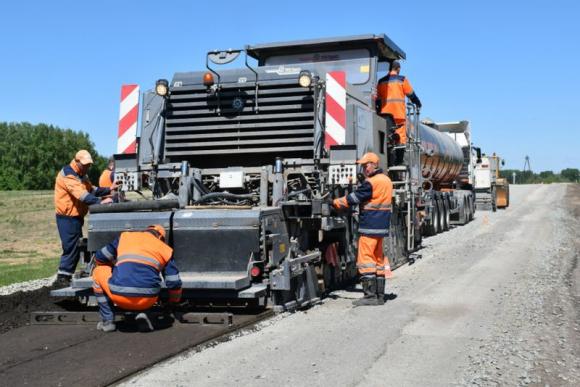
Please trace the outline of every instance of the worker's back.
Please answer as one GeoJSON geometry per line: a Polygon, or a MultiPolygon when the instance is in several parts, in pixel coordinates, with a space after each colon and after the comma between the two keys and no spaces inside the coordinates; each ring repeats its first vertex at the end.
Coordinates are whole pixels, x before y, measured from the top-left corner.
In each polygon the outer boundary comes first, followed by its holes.
{"type": "Polygon", "coordinates": [[[413,90],[409,82],[406,77],[399,75],[395,72],[391,72],[385,77],[380,80],[377,89],[380,100],[380,114],[384,115],[389,114],[396,120],[404,120],[406,117],[406,96],[411,94],[413,90]]]}
{"type": "Polygon", "coordinates": [[[114,173],[113,171],[108,168],[104,170],[100,176],[99,181],[99,187],[104,187],[108,188],[111,187],[113,183],[114,173]]]}
{"type": "Polygon", "coordinates": [[[124,294],[130,293],[141,294],[147,293],[146,288],[152,292],[161,288],[161,279],[159,273],[162,272],[172,256],[173,249],[148,231],[142,232],[125,232],[120,235],[117,251],[117,260],[110,281],[111,289],[114,293],[114,287],[125,288],[124,291],[118,290],[124,294]],[[135,292],[130,290],[135,287],[135,292]]]}

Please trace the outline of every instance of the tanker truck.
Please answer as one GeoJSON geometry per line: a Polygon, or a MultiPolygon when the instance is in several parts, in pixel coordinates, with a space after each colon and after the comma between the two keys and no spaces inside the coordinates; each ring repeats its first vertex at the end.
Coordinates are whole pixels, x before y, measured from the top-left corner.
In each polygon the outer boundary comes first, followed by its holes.
{"type": "MultiPolygon", "coordinates": [[[[421,243],[421,237],[447,230],[452,222],[466,223],[473,217],[472,154],[468,122],[440,124],[420,120],[418,110],[408,105],[409,141],[404,147],[403,165],[391,165],[389,154],[395,146],[388,144],[389,132],[387,121],[376,113],[374,97],[377,83],[394,60],[405,59],[405,53],[383,33],[354,36],[252,45],[239,49],[208,51],[203,71],[176,72],[171,80],[159,79],[142,97],[141,127],[136,154],[117,154],[115,175],[126,191],[136,191],[146,200],[91,206],[88,221],[88,255],[100,248],[124,231],[138,230],[155,223],[165,226],[183,282],[184,298],[195,304],[235,304],[261,306],[271,302],[276,310],[291,310],[317,302],[323,292],[356,278],[356,260],[358,208],[339,214],[331,211],[330,200],[353,191],[359,171],[355,161],[370,150],[381,156],[381,167],[395,179],[391,235],[385,248],[393,266],[402,265],[421,243]],[[234,61],[241,63],[239,68],[231,68],[234,61]]],[[[70,288],[53,291],[54,296],[90,297],[91,277],[76,274],[70,288]]]]}
{"type": "Polygon", "coordinates": [[[474,219],[475,207],[475,170],[480,160],[480,149],[473,146],[471,140],[471,129],[468,121],[436,123],[431,120],[419,121],[417,112],[410,105],[408,140],[405,146],[404,165],[389,166],[388,170],[395,187],[395,203],[387,252],[392,266],[397,267],[407,261],[409,254],[419,247],[423,236],[431,236],[450,229],[450,225],[463,225],[474,219]],[[401,176],[401,170],[404,178],[398,181],[396,176],[401,176]]]}

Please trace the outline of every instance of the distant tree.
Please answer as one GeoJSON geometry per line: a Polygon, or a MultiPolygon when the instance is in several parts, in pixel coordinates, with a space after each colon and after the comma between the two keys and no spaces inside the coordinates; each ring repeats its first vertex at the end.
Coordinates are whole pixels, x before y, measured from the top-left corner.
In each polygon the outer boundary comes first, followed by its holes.
{"type": "Polygon", "coordinates": [[[89,173],[90,180],[97,183],[99,174],[106,164],[106,159],[97,153],[93,144],[90,140],[88,134],[44,124],[33,125],[29,123],[12,123],[0,122],[0,190],[19,190],[26,189],[33,190],[53,188],[56,175],[60,169],[71,161],[78,150],[85,149],[89,151],[93,157],[94,164],[89,173]]]}
{"type": "Polygon", "coordinates": [[[506,178],[512,184],[512,173],[516,172],[516,184],[552,183],[565,182],[580,182],[580,170],[575,168],[568,168],[562,170],[560,174],[557,174],[550,170],[543,171],[537,174],[527,171],[523,171],[515,169],[500,170],[500,177],[506,178]]]}
{"type": "Polygon", "coordinates": [[[504,169],[500,170],[500,177],[503,178],[507,179],[511,184],[513,180],[513,174],[515,171],[516,177],[516,183],[520,183],[521,176],[521,172],[520,170],[512,169],[507,169],[503,170],[504,169]]]}
{"type": "Polygon", "coordinates": [[[580,170],[576,168],[566,168],[561,171],[560,174],[564,179],[570,182],[579,182],[580,180],[580,170]]]}

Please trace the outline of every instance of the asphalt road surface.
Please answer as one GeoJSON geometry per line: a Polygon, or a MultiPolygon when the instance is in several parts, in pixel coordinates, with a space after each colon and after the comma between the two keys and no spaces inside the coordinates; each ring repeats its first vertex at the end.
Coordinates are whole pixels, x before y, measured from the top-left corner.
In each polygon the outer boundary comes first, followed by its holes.
{"type": "Polygon", "coordinates": [[[421,258],[414,265],[401,267],[387,286],[392,298],[382,307],[351,307],[351,300],[361,296],[360,291],[339,291],[321,305],[304,312],[279,316],[265,323],[260,328],[210,348],[185,354],[167,361],[126,381],[125,385],[149,386],[164,385],[244,385],[376,386],[519,385],[580,385],[580,342],[579,337],[580,271],[578,267],[580,218],[580,185],[512,185],[511,207],[497,212],[477,212],[474,222],[425,240],[421,258]]]}

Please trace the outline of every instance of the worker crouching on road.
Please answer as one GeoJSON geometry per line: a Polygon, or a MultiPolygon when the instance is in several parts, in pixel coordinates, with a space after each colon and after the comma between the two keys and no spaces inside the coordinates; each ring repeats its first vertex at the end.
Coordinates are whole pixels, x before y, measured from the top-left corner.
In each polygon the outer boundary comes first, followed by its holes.
{"type": "Polygon", "coordinates": [[[74,273],[80,257],[80,250],[79,243],[82,238],[82,230],[84,218],[88,211],[88,206],[92,204],[102,204],[111,203],[113,199],[101,197],[108,195],[118,187],[114,182],[109,188],[94,187],[89,180],[87,174],[93,162],[92,158],[89,152],[85,150],[79,150],[70,164],[62,168],[57,175],[55,183],[55,196],[56,222],[63,250],[57,274],[57,278],[54,285],[58,287],[69,286],[71,278],[74,273]]]}
{"type": "Polygon", "coordinates": [[[141,312],[135,317],[141,331],[153,331],[154,328],[145,311],[149,309],[158,301],[161,288],[161,273],[169,292],[169,304],[179,303],[181,299],[181,280],[173,259],[173,249],[165,243],[165,229],[160,225],[150,225],[144,232],[124,232],[111,243],[98,250],[95,255],[97,265],[93,272],[93,290],[97,300],[102,321],[98,323],[97,328],[105,332],[110,332],[116,329],[114,321],[114,304],[124,310],[141,312]]]}
{"type": "Polygon", "coordinates": [[[385,290],[385,259],[383,251],[383,238],[388,235],[388,231],[390,224],[392,194],[393,186],[391,181],[379,167],[379,158],[375,153],[368,152],[357,163],[362,165],[366,179],[354,192],[333,201],[333,206],[338,209],[343,209],[355,205],[359,205],[359,231],[357,265],[364,291],[364,297],[353,302],[354,306],[371,305],[383,305],[385,290]]]}

